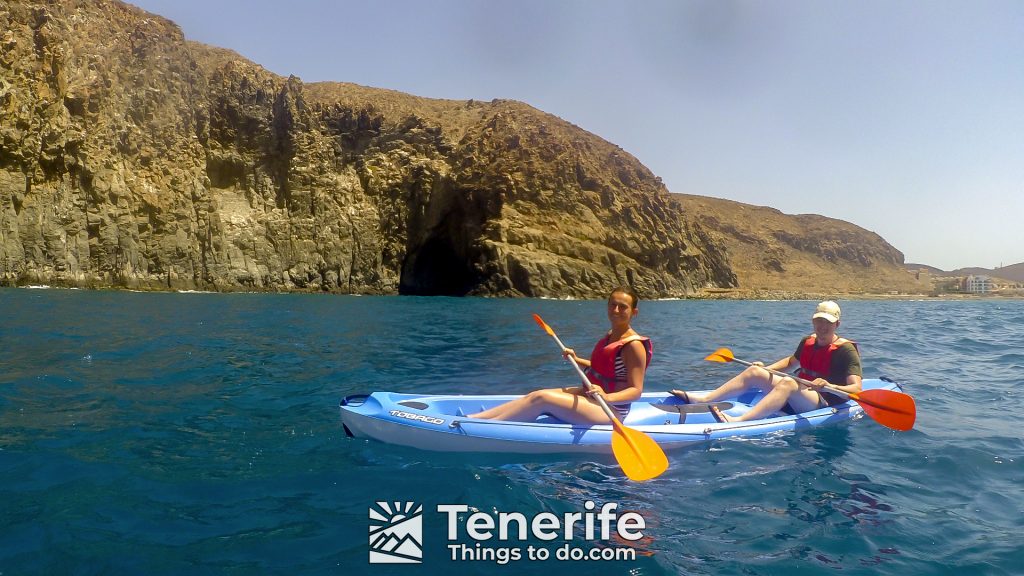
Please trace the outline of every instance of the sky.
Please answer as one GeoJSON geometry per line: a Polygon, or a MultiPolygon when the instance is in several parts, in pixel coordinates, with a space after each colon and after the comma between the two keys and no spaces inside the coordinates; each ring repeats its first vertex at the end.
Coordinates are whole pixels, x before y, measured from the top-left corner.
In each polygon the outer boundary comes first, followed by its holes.
{"type": "Polygon", "coordinates": [[[565,119],[625,149],[663,179],[669,191],[710,196],[776,208],[790,214],[812,213],[845,220],[877,233],[905,254],[905,260],[949,270],[972,266],[992,268],[1024,261],[1024,2],[984,0],[628,1],[594,0],[134,0],[130,3],[177,22],[188,39],[231,49],[277,74],[299,76],[304,82],[338,81],[396,90],[426,97],[466,100],[515,99],[565,119]]]}

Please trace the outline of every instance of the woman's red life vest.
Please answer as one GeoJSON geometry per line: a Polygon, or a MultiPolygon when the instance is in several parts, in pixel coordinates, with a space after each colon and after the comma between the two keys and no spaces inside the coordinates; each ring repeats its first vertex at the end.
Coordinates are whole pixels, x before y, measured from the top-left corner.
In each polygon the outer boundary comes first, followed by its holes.
{"type": "MultiPolygon", "coordinates": [[[[797,374],[799,377],[809,380],[820,378],[828,379],[831,371],[831,357],[834,351],[846,343],[852,343],[856,348],[856,342],[840,338],[829,345],[820,347],[816,346],[816,335],[811,335],[804,342],[799,357],[800,369],[797,374]]],[[[844,382],[835,384],[846,384],[844,382]]]]}
{"type": "Polygon", "coordinates": [[[606,393],[612,393],[625,384],[625,379],[617,379],[615,373],[615,365],[616,359],[625,345],[638,340],[643,344],[646,351],[646,362],[645,367],[650,365],[653,353],[653,345],[649,338],[637,335],[616,342],[608,343],[609,335],[597,342],[590,357],[591,365],[586,371],[589,380],[594,384],[604,389],[606,393]]]}

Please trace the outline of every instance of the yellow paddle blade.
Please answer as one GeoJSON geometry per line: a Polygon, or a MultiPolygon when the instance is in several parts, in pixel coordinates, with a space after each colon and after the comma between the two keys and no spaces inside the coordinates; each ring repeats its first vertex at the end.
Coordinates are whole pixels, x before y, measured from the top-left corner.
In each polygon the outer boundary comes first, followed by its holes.
{"type": "Polygon", "coordinates": [[[642,432],[620,425],[614,427],[612,439],[612,450],[621,468],[627,477],[634,481],[645,481],[656,477],[663,473],[668,467],[668,460],[662,448],[649,436],[642,432]]]}
{"type": "Polygon", "coordinates": [[[542,319],[538,314],[533,314],[533,318],[537,324],[541,326],[550,336],[556,336],[554,332],[542,319]]]}
{"type": "Polygon", "coordinates": [[[720,348],[705,358],[708,361],[724,363],[730,362],[735,358],[731,350],[727,348],[720,348]]]}
{"type": "MultiPolygon", "coordinates": [[[[668,460],[660,446],[651,438],[642,432],[625,427],[610,411],[603,399],[599,397],[600,404],[612,419],[613,430],[612,439],[612,450],[621,468],[628,478],[635,481],[643,481],[656,477],[665,471],[668,466],[668,460]]],[[[542,319],[538,314],[533,314],[533,319],[564,349],[553,330],[542,319]]],[[[587,382],[583,373],[573,361],[581,377],[587,382]]]]}

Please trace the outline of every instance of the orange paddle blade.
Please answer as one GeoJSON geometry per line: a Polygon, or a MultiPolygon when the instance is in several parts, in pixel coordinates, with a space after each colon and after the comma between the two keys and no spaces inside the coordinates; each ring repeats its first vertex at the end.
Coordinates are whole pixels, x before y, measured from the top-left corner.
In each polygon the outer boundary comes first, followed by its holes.
{"type": "Polygon", "coordinates": [[[891,390],[877,389],[870,389],[857,394],[850,394],[851,398],[859,403],[867,415],[883,425],[899,431],[907,431],[913,428],[916,418],[916,406],[912,397],[904,393],[891,390]]]}
{"type": "Polygon", "coordinates": [[[724,363],[733,361],[734,356],[731,350],[727,348],[720,348],[705,358],[708,361],[724,363]]]}
{"type": "Polygon", "coordinates": [[[663,473],[668,467],[668,460],[662,448],[649,436],[640,431],[629,428],[616,422],[613,432],[612,441],[612,450],[623,472],[632,481],[645,481],[656,477],[663,473]]]}
{"type": "Polygon", "coordinates": [[[538,314],[533,314],[533,318],[537,324],[541,326],[550,336],[555,336],[554,332],[543,320],[538,314]]]}

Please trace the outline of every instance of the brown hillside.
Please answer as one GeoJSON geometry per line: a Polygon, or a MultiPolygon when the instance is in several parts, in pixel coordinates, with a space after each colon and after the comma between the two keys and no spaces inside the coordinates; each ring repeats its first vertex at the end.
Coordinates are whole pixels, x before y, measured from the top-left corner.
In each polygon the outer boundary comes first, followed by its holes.
{"type": "Polygon", "coordinates": [[[977,267],[960,268],[951,271],[947,271],[923,264],[907,263],[904,267],[911,271],[916,271],[922,269],[926,270],[934,276],[941,277],[962,277],[970,275],[984,275],[992,277],[997,282],[1011,283],[1024,282],[1024,263],[1019,263],[992,269],[977,267]]]}
{"type": "Polygon", "coordinates": [[[1010,280],[1017,282],[1024,282],[1024,263],[1018,263],[993,269],[990,274],[995,277],[1010,280]]]}
{"type": "Polygon", "coordinates": [[[1002,282],[1024,282],[1024,264],[1017,264],[993,269],[977,267],[962,268],[946,273],[946,275],[951,276],[985,275],[1002,282]]]}
{"type": "Polygon", "coordinates": [[[876,234],[844,221],[817,215],[789,215],[772,208],[695,195],[675,194],[676,198],[690,218],[716,233],[727,247],[729,260],[736,275],[740,290],[799,292],[822,294],[890,293],[896,291],[903,293],[928,293],[931,287],[918,281],[903,268],[903,254],[876,234]]]}

